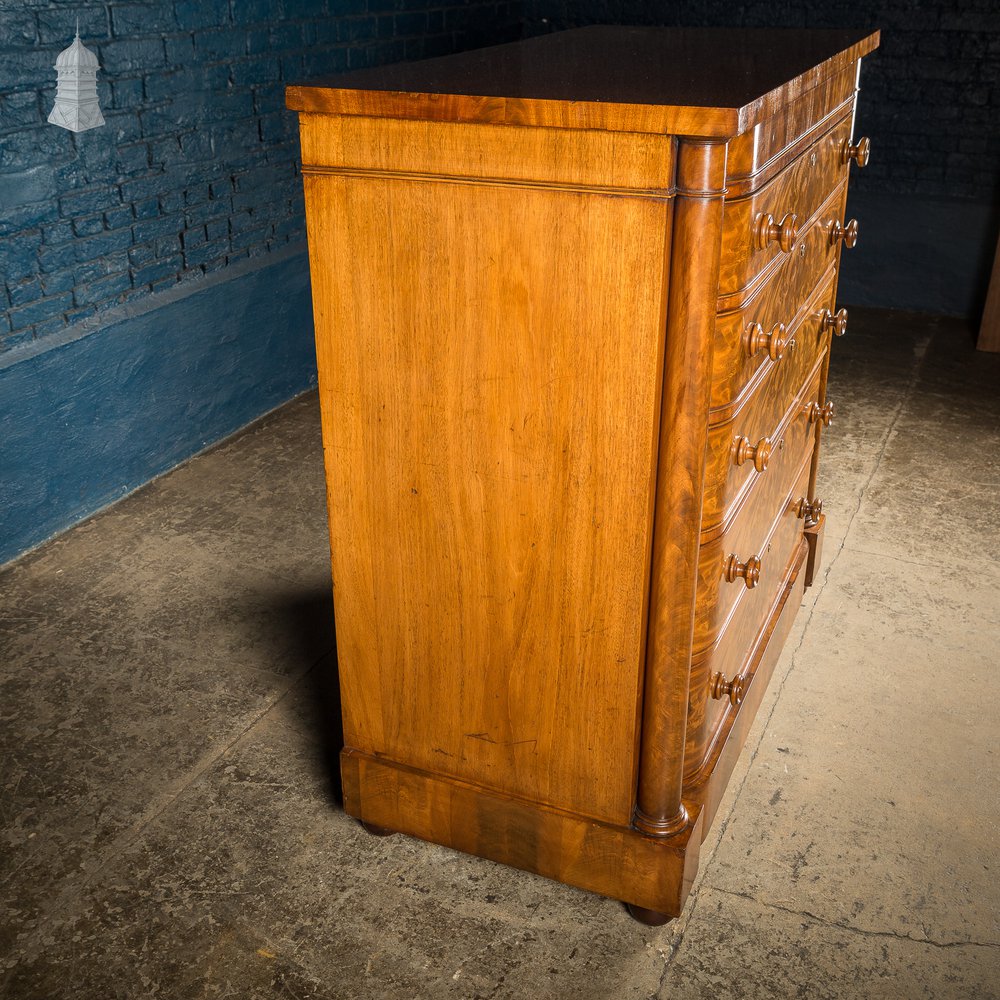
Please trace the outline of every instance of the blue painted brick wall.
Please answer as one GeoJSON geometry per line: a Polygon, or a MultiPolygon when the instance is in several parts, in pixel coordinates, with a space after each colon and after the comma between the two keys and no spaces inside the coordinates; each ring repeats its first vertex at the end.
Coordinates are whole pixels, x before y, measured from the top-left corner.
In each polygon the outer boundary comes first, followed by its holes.
{"type": "Polygon", "coordinates": [[[67,326],[115,306],[305,238],[295,114],[283,110],[285,84],[346,69],[430,56],[520,37],[521,0],[190,0],[64,4],[50,0],[0,1],[0,351],[57,334],[67,326]],[[81,38],[99,57],[98,91],[107,126],[77,135],[45,122],[55,95],[55,57],[72,41],[78,18],[81,38]]]}

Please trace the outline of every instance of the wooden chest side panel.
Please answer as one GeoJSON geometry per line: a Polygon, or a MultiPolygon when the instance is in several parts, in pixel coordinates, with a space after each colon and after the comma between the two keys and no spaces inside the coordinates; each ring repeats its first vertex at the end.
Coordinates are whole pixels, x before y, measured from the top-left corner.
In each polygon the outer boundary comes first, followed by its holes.
{"type": "Polygon", "coordinates": [[[347,746],[614,823],[628,823],[633,805],[662,351],[664,272],[670,229],[670,202],[549,190],[328,174],[305,177],[333,558],[334,591],[347,746]]]}

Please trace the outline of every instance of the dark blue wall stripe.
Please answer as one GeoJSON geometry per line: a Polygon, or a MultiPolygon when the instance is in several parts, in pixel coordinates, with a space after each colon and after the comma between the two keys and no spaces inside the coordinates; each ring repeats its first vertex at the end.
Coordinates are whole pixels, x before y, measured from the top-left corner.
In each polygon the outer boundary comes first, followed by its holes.
{"type": "Polygon", "coordinates": [[[134,489],[316,383],[307,257],[301,252],[259,269],[206,287],[137,316],[133,316],[33,356],[7,359],[0,375],[0,564],[10,559],[134,489]]]}
{"type": "Polygon", "coordinates": [[[864,194],[850,190],[846,214],[859,220],[859,239],[856,248],[842,253],[842,270],[837,299],[843,304],[917,311],[978,319],[984,302],[997,239],[998,206],[979,202],[925,198],[910,195],[864,194]]]}

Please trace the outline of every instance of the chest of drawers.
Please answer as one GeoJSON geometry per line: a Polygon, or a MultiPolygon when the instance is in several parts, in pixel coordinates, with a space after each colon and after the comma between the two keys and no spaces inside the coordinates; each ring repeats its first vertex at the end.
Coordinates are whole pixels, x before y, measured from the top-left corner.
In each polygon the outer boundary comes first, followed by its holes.
{"type": "Polygon", "coordinates": [[[850,166],[867,160],[867,142],[852,138],[860,58],[877,46],[877,33],[588,28],[435,60],[363,71],[287,91],[288,106],[299,111],[329,507],[338,657],[346,745],[341,757],[345,810],[372,828],[402,832],[624,900],[638,917],[655,923],[679,912],[698,866],[698,853],[801,598],[818,564],[824,521],[815,487],[820,437],[834,410],[825,393],[831,341],[847,324],[835,301],[839,255],[858,235],[843,213],[850,166]]]}

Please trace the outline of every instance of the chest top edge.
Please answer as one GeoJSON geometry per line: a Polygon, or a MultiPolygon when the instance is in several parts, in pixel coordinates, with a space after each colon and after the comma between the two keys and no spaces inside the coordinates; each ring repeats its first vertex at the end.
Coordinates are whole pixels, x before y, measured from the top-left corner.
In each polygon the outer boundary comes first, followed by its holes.
{"type": "Polygon", "coordinates": [[[682,29],[593,26],[439,58],[366,69],[287,87],[286,106],[293,111],[326,114],[640,132],[719,139],[736,137],[875,49],[879,43],[879,32],[782,29],[682,29]]]}

